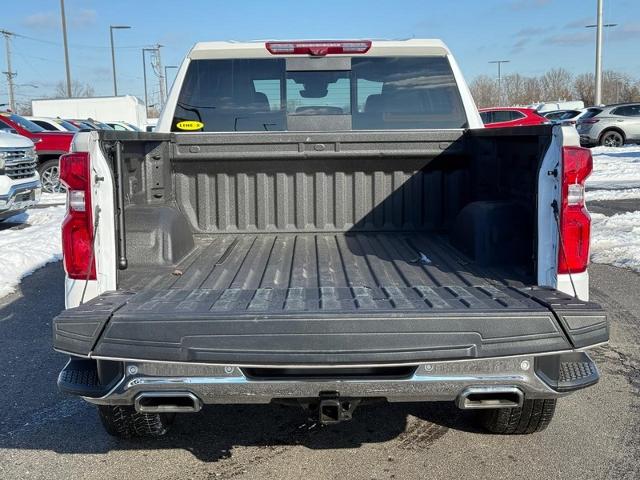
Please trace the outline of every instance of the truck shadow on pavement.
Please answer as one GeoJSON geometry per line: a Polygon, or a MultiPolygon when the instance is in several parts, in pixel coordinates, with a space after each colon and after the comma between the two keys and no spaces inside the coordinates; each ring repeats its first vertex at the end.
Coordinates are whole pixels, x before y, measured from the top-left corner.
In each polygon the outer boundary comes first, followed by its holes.
{"type": "Polygon", "coordinates": [[[170,433],[162,438],[131,441],[118,440],[105,433],[100,424],[95,408],[81,400],[60,394],[56,387],[56,377],[66,361],[64,356],[53,351],[51,345],[51,319],[64,308],[62,265],[58,262],[44,267],[22,281],[17,293],[0,300],[0,363],[3,367],[0,377],[0,401],[7,407],[0,419],[0,449],[46,450],[64,454],[90,453],[99,454],[114,451],[147,451],[169,449],[184,449],[203,462],[214,462],[231,457],[235,447],[256,447],[267,455],[282,452],[289,446],[301,445],[311,449],[336,449],[357,447],[365,443],[379,443],[394,440],[404,449],[427,449],[451,428],[475,432],[469,414],[459,410],[451,403],[376,404],[361,406],[355,413],[352,421],[324,428],[309,420],[302,409],[277,405],[208,406],[200,413],[179,415],[170,433]]]}

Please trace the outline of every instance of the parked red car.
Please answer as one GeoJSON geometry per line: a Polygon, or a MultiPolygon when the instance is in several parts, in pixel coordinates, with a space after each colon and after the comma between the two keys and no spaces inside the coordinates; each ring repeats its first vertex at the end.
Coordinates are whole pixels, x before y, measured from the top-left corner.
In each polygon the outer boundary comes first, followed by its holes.
{"type": "Polygon", "coordinates": [[[498,128],[519,126],[532,125],[537,125],[550,123],[548,119],[538,114],[534,109],[513,107],[492,107],[478,110],[486,128],[498,128]]]}
{"type": "Polygon", "coordinates": [[[0,130],[5,130],[13,133],[17,133],[31,139],[34,143],[39,162],[38,167],[43,191],[48,192],[58,192],[63,189],[59,180],[59,173],[58,162],[60,156],[69,152],[74,133],[48,131],[36,124],[16,114],[9,112],[0,112],[0,130]]]}

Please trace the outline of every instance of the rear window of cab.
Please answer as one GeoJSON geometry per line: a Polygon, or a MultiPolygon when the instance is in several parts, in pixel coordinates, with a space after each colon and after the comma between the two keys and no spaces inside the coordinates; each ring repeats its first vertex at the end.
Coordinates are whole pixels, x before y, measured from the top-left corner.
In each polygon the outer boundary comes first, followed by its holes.
{"type": "Polygon", "coordinates": [[[353,57],[349,70],[287,70],[285,58],[266,59],[191,60],[177,103],[172,124],[172,131],[228,132],[239,131],[279,131],[294,130],[296,117],[318,117],[329,130],[341,129],[362,130],[412,129],[458,129],[467,127],[467,119],[451,67],[446,57],[353,57]]]}

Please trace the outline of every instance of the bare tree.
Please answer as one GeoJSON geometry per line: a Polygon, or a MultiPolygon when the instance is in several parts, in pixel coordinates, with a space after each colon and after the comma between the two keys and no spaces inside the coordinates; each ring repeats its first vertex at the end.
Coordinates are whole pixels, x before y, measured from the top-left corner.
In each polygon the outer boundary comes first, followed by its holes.
{"type": "Polygon", "coordinates": [[[584,102],[585,106],[593,105],[595,96],[594,78],[594,74],[590,73],[581,74],[576,77],[574,81],[573,88],[575,97],[584,102]]]}
{"type": "Polygon", "coordinates": [[[477,106],[480,108],[495,106],[499,104],[499,93],[497,83],[493,78],[485,75],[482,75],[475,78],[470,85],[470,89],[477,106]]]}
{"type": "Polygon", "coordinates": [[[572,76],[570,72],[562,68],[550,70],[541,77],[540,82],[547,101],[558,100],[564,100],[572,98],[572,76]]]}
{"type": "MultiPolygon", "coordinates": [[[[78,81],[72,81],[71,87],[71,91],[72,97],[90,97],[95,96],[95,90],[89,83],[83,84],[78,81]]],[[[60,80],[56,85],[53,96],[53,98],[67,98],[66,86],[64,82],[60,80]]]]}
{"type": "Polygon", "coordinates": [[[541,101],[544,97],[543,90],[540,79],[537,77],[525,78],[523,87],[524,91],[524,96],[526,99],[526,103],[529,104],[541,101]]]}
{"type": "Polygon", "coordinates": [[[32,114],[32,108],[31,103],[30,101],[26,101],[24,102],[19,102],[17,106],[17,112],[19,115],[26,116],[31,116],[32,114]]]}
{"type": "Polygon", "coordinates": [[[516,73],[504,77],[502,80],[503,97],[508,105],[525,105],[531,102],[527,97],[525,90],[525,84],[526,78],[521,75],[516,73]]]}

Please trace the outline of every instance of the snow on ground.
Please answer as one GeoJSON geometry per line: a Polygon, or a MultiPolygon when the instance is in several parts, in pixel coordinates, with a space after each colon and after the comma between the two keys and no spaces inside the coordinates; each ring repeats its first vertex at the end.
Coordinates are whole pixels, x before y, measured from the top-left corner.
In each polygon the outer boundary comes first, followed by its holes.
{"type": "Polygon", "coordinates": [[[640,145],[630,145],[623,147],[616,148],[610,147],[597,147],[592,149],[594,164],[593,172],[587,181],[587,190],[604,189],[608,190],[615,189],[628,189],[636,187],[640,187],[640,145]]]}
{"type": "Polygon", "coordinates": [[[61,259],[61,241],[60,226],[66,210],[66,206],[50,206],[50,207],[34,209],[6,220],[12,223],[24,223],[24,226],[0,231],[0,267],[2,271],[0,278],[0,298],[14,291],[22,278],[48,263],[61,259]]]}
{"type": "MultiPolygon", "coordinates": [[[[615,200],[636,199],[640,199],[640,188],[630,188],[628,189],[598,190],[587,190],[586,195],[587,202],[592,201],[608,201],[615,200]]],[[[639,208],[640,206],[640,200],[639,202],[639,208]]]]}
{"type": "Polygon", "coordinates": [[[591,252],[591,260],[597,263],[603,263],[621,267],[625,267],[640,271],[640,211],[635,211],[614,215],[610,217],[600,214],[591,213],[592,221],[591,252]]]}
{"type": "Polygon", "coordinates": [[[608,217],[602,214],[592,213],[591,258],[594,262],[630,268],[640,272],[640,146],[635,145],[617,148],[601,147],[593,148],[594,171],[587,181],[586,201],[604,201],[638,199],[636,211],[622,213],[608,217]]]}
{"type": "Polygon", "coordinates": [[[42,193],[39,205],[43,205],[66,204],[66,193],[42,193]]]}

